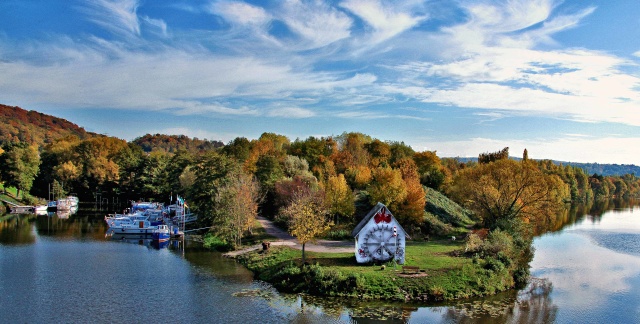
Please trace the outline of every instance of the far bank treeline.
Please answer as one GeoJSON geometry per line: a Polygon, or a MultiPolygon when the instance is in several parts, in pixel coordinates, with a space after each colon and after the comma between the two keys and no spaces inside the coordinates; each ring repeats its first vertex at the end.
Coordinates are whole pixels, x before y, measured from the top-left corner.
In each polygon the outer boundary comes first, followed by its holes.
{"type": "MultiPolygon", "coordinates": [[[[35,196],[47,197],[50,190],[79,193],[85,201],[117,197],[122,201],[133,199],[150,199],[167,202],[172,195],[179,194],[194,202],[205,192],[216,188],[201,188],[209,183],[222,182],[239,172],[256,179],[260,188],[261,202],[259,206],[263,214],[274,216],[290,199],[293,192],[301,188],[322,189],[327,199],[337,200],[331,214],[336,222],[351,221],[358,207],[364,211],[377,201],[387,204],[402,221],[418,228],[422,222],[425,200],[425,191],[429,188],[442,192],[462,205],[467,205],[459,189],[478,185],[473,179],[460,176],[460,171],[477,169],[480,164],[508,158],[508,149],[494,153],[480,154],[479,163],[471,162],[461,163],[455,159],[438,157],[435,151],[416,152],[402,142],[384,142],[361,133],[345,133],[341,135],[323,138],[310,137],[293,141],[281,135],[266,132],[257,141],[239,137],[225,145],[221,142],[193,139],[184,136],[146,135],[129,143],[113,137],[95,136],[82,139],[75,135],[69,135],[50,141],[40,147],[23,142],[5,142],[2,146],[0,179],[5,185],[28,191],[35,196]],[[207,164],[216,170],[201,170],[207,164]]],[[[530,161],[542,174],[555,176],[567,191],[565,199],[575,202],[588,202],[599,199],[636,196],[640,193],[640,181],[635,175],[613,176],[588,175],[579,167],[556,165],[551,160],[530,161]]]]}

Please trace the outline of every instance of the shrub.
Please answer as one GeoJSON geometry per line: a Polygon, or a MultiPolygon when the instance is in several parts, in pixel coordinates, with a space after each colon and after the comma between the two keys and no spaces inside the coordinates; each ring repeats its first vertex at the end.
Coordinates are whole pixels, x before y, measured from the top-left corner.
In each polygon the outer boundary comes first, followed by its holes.
{"type": "Polygon", "coordinates": [[[206,248],[219,251],[224,252],[231,250],[232,246],[230,243],[225,240],[213,235],[213,234],[209,233],[207,234],[206,234],[203,240],[203,246],[206,248]]]}

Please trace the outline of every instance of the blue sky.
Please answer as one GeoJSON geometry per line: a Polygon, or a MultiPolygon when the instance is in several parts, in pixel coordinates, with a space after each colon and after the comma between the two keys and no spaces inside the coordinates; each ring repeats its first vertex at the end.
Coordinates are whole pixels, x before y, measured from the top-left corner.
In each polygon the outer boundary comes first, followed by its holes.
{"type": "Polygon", "coordinates": [[[509,147],[512,155],[520,155],[526,147],[531,158],[640,165],[640,63],[640,8],[636,1],[533,0],[453,1],[314,0],[240,1],[166,0],[1,0],[0,5],[0,102],[65,118],[89,130],[130,140],[148,133],[181,134],[227,142],[236,137],[258,138],[263,131],[286,135],[292,140],[358,131],[382,140],[403,141],[418,151],[435,149],[439,156],[475,156],[509,147]]]}

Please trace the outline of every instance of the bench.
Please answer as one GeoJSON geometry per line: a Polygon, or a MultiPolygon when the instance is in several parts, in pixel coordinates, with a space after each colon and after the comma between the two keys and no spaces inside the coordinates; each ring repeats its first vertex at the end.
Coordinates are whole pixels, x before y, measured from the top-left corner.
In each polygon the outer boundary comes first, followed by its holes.
{"type": "Polygon", "coordinates": [[[419,273],[420,271],[419,267],[417,266],[402,266],[402,273],[419,273]]]}

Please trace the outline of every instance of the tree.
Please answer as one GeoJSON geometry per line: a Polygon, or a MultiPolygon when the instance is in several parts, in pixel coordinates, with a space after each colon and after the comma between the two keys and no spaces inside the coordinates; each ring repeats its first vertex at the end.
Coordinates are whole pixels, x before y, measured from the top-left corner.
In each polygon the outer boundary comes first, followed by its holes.
{"type": "Polygon", "coordinates": [[[374,206],[378,201],[388,206],[402,202],[407,196],[407,192],[405,184],[403,180],[401,171],[388,168],[377,168],[373,173],[373,179],[367,188],[367,190],[370,196],[370,203],[374,206]]]}
{"type": "Polygon", "coordinates": [[[193,202],[194,208],[198,213],[202,220],[209,225],[214,224],[216,216],[217,204],[216,197],[218,197],[219,188],[226,186],[233,178],[231,175],[239,174],[240,165],[233,159],[213,151],[210,151],[197,158],[191,167],[189,172],[193,172],[193,183],[188,192],[188,196],[193,202]]]}
{"type": "Polygon", "coordinates": [[[230,181],[226,182],[222,187],[218,188],[218,192],[216,198],[216,216],[214,219],[214,232],[221,238],[232,241],[235,247],[240,247],[242,244],[242,238],[244,233],[251,230],[258,213],[258,205],[261,199],[260,189],[258,183],[254,177],[241,172],[237,174],[229,174],[230,181]]]}
{"type": "Polygon", "coordinates": [[[315,239],[320,234],[329,229],[332,224],[328,217],[328,210],[324,207],[324,203],[322,200],[322,196],[316,193],[307,193],[300,191],[294,195],[294,199],[290,205],[280,212],[289,220],[289,231],[291,235],[295,236],[300,244],[302,244],[302,262],[305,263],[305,247],[306,243],[315,239]]]}
{"type": "Polygon", "coordinates": [[[495,228],[502,221],[507,221],[514,218],[519,218],[527,222],[534,222],[540,217],[548,217],[553,215],[563,207],[565,199],[569,196],[568,188],[557,175],[544,174],[533,162],[518,162],[507,159],[501,159],[494,162],[479,164],[473,168],[467,168],[459,171],[454,181],[450,194],[458,203],[472,210],[482,217],[485,225],[490,228],[495,228]]]}
{"type": "Polygon", "coordinates": [[[350,218],[355,213],[354,196],[345,179],[343,174],[329,178],[325,187],[325,203],[331,215],[335,215],[337,220],[339,215],[348,218],[350,218]]]}
{"type": "Polygon", "coordinates": [[[16,188],[18,197],[22,191],[29,191],[39,170],[40,162],[40,158],[37,150],[35,146],[30,146],[25,143],[18,143],[5,146],[5,151],[0,157],[0,178],[4,180],[5,184],[16,188]]]}
{"type": "Polygon", "coordinates": [[[509,155],[509,149],[510,148],[506,147],[500,151],[492,153],[481,153],[478,158],[478,163],[483,164],[493,162],[504,159],[508,159],[509,155]]]}
{"type": "Polygon", "coordinates": [[[422,152],[418,152],[414,154],[413,159],[417,166],[421,184],[431,188],[438,189],[445,183],[447,176],[445,169],[435,151],[426,151],[422,152]]]}
{"type": "Polygon", "coordinates": [[[298,156],[287,155],[283,162],[283,167],[284,175],[291,178],[295,176],[311,176],[311,173],[309,171],[309,165],[307,161],[303,158],[297,157],[298,156]]]}

